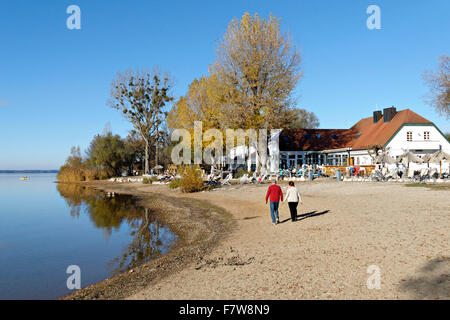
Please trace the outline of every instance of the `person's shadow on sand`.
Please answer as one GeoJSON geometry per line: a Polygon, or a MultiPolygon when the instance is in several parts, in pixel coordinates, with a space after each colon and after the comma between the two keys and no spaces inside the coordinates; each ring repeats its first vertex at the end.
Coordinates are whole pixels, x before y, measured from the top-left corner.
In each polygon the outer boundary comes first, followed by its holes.
{"type": "Polygon", "coordinates": [[[401,290],[411,293],[413,299],[448,299],[450,296],[450,281],[449,277],[450,269],[450,256],[440,256],[442,257],[437,257],[426,262],[421,268],[408,278],[400,280],[403,281],[398,285],[401,290]]]}
{"type": "MultiPolygon", "coordinates": [[[[308,213],[297,215],[297,217],[295,221],[299,221],[312,217],[319,216],[325,214],[329,212],[329,210],[326,210],[321,212],[313,211],[308,213]]],[[[280,221],[280,224],[291,220],[291,218],[290,218],[280,221]]]]}

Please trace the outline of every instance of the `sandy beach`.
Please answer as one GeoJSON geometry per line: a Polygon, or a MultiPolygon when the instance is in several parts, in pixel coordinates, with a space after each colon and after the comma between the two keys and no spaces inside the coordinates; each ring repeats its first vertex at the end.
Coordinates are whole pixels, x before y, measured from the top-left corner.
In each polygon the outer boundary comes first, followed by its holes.
{"type": "MultiPolygon", "coordinates": [[[[162,273],[145,282],[120,298],[135,299],[450,299],[450,248],[449,244],[450,226],[450,189],[438,190],[392,183],[370,183],[321,181],[297,183],[303,197],[304,205],[299,208],[299,220],[291,223],[287,203],[280,206],[280,225],[273,226],[270,219],[269,207],[265,204],[264,197],[268,185],[234,185],[213,191],[187,194],[162,186],[125,183],[109,186],[145,196],[147,192],[163,194],[180,199],[194,199],[203,203],[210,203],[226,210],[234,223],[208,250],[195,254],[174,272],[162,273]],[[370,275],[366,270],[372,264],[380,269],[380,289],[368,289],[366,282],[370,275]]],[[[101,298],[119,298],[113,295],[101,298]]],[[[70,298],[94,298],[88,296],[70,298]]],[[[281,184],[284,191],[287,184],[281,184]]]]}

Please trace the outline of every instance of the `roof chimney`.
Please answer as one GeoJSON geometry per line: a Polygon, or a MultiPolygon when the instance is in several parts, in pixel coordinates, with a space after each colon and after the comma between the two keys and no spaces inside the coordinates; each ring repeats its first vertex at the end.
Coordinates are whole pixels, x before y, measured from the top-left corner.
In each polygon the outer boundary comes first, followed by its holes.
{"type": "Polygon", "coordinates": [[[380,111],[374,111],[373,114],[373,123],[377,123],[382,117],[382,112],[380,111]]]}
{"type": "Polygon", "coordinates": [[[395,107],[393,105],[392,107],[383,109],[383,112],[384,122],[389,122],[393,119],[397,112],[395,107]]]}

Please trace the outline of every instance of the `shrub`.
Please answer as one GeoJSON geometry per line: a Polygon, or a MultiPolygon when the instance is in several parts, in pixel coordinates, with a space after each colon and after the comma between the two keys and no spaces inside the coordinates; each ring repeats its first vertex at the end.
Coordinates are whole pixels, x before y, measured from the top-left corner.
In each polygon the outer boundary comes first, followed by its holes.
{"type": "Polygon", "coordinates": [[[112,176],[113,175],[107,171],[109,170],[94,168],[86,168],[82,171],[84,172],[84,177],[85,181],[97,180],[101,180],[106,179],[112,176]]]}
{"type": "Polygon", "coordinates": [[[248,174],[249,178],[250,177],[254,174],[253,173],[251,170],[250,172],[244,169],[238,169],[235,175],[234,176],[235,179],[237,179],[241,178],[244,174],[248,174]]]}
{"type": "Polygon", "coordinates": [[[157,176],[151,176],[150,179],[152,182],[157,182],[158,180],[157,176]]]}
{"type": "Polygon", "coordinates": [[[203,187],[203,180],[201,176],[201,172],[200,171],[193,168],[187,167],[184,172],[183,171],[182,177],[180,180],[180,189],[184,192],[194,192],[201,191],[203,187]]]}
{"type": "Polygon", "coordinates": [[[175,189],[180,187],[180,179],[175,179],[171,181],[170,182],[168,186],[170,187],[168,188],[175,189]]]}
{"type": "Polygon", "coordinates": [[[72,167],[68,165],[63,165],[60,169],[57,175],[57,177],[58,181],[69,182],[75,182],[84,181],[85,177],[83,168],[79,167],[72,167]]]}
{"type": "Polygon", "coordinates": [[[142,183],[145,184],[152,184],[152,180],[148,178],[144,177],[142,183]]]}
{"type": "Polygon", "coordinates": [[[76,182],[97,180],[106,179],[113,175],[107,170],[89,167],[84,166],[78,167],[73,167],[67,164],[61,167],[57,175],[57,180],[63,182],[76,182]]]}

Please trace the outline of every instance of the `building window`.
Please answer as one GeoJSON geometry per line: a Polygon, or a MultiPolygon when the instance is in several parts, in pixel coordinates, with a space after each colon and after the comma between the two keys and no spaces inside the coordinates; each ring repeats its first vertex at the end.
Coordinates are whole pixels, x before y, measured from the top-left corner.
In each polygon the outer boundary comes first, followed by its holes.
{"type": "Polygon", "coordinates": [[[407,132],[407,141],[412,141],[412,132],[407,132]]]}
{"type": "Polygon", "coordinates": [[[424,140],[429,140],[430,138],[430,132],[426,131],[424,133],[424,140]]]}
{"type": "Polygon", "coordinates": [[[302,155],[298,155],[297,160],[297,166],[302,166],[303,164],[303,159],[302,155]]]}

